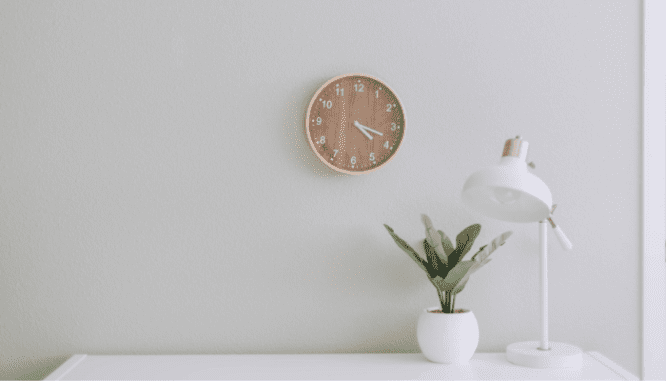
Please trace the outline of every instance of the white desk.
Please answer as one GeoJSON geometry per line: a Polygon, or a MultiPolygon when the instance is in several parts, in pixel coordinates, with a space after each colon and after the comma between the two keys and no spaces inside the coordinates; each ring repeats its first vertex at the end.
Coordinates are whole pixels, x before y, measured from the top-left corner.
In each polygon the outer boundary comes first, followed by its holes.
{"type": "Polygon", "coordinates": [[[205,379],[236,380],[261,379],[314,380],[323,379],[356,380],[379,379],[523,379],[548,380],[557,379],[612,380],[639,379],[597,352],[584,352],[582,369],[562,369],[552,370],[527,368],[514,365],[506,361],[505,353],[476,353],[467,365],[446,365],[429,362],[422,354],[308,354],[294,355],[288,354],[266,355],[74,355],[45,379],[50,380],[115,379],[166,379],[189,380],[205,379]]]}

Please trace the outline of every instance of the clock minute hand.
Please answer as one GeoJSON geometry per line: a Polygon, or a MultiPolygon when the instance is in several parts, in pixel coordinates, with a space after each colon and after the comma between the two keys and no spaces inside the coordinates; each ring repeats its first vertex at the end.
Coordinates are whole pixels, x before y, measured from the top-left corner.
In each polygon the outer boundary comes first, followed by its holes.
{"type": "Polygon", "coordinates": [[[355,121],[354,124],[368,139],[372,140],[374,138],[364,129],[368,128],[362,125],[357,121],[355,121]]]}
{"type": "Polygon", "coordinates": [[[383,133],[380,132],[365,126],[363,126],[363,128],[381,136],[383,136],[383,133]]]}
{"type": "Polygon", "coordinates": [[[357,121],[354,122],[355,126],[362,130],[367,135],[365,136],[371,137],[365,132],[369,131],[372,132],[381,136],[383,136],[383,133],[380,132],[368,127],[361,124],[357,121]]]}

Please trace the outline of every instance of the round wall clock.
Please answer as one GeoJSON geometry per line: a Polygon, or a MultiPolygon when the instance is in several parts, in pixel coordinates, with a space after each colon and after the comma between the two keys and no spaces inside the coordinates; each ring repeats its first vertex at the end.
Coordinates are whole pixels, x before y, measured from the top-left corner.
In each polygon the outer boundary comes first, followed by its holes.
{"type": "Polygon", "coordinates": [[[405,124],[405,114],[404,109],[397,96],[385,83],[378,79],[364,74],[347,74],[332,78],[317,90],[308,107],[306,115],[306,133],[309,144],[321,161],[334,170],[348,174],[362,174],[378,169],[390,161],[395,155],[403,140],[405,124]]]}

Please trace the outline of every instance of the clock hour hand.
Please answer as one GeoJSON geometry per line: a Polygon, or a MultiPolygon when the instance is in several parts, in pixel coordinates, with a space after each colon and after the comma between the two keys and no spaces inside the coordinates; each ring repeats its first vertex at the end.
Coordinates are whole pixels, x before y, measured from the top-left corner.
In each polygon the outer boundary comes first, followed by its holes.
{"type": "Polygon", "coordinates": [[[372,140],[374,138],[364,129],[368,128],[362,125],[357,121],[355,121],[354,124],[368,139],[372,140]]]}
{"type": "Polygon", "coordinates": [[[356,120],[354,124],[359,128],[359,129],[369,131],[381,136],[383,136],[383,133],[380,132],[368,127],[361,124],[357,121],[356,120]]]}
{"type": "Polygon", "coordinates": [[[383,133],[380,132],[375,130],[368,127],[364,127],[365,129],[370,131],[381,136],[383,136],[383,133]]]}

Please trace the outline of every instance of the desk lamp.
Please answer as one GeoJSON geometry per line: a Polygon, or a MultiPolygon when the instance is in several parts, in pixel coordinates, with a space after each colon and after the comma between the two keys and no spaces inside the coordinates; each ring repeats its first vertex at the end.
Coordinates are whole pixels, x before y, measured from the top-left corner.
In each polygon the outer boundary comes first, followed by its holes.
{"type": "Polygon", "coordinates": [[[552,205],[552,195],[546,184],[527,169],[528,165],[534,169],[533,163],[526,164],[528,142],[517,137],[506,141],[499,165],[482,169],[472,174],[465,182],[462,193],[462,199],[471,208],[489,217],[504,221],[528,223],[539,222],[539,229],[541,280],[541,312],[542,334],[541,341],[533,341],[519,342],[508,345],[506,351],[507,360],[513,364],[535,368],[580,368],[582,364],[582,350],[576,346],[557,342],[549,342],[548,335],[547,250],[547,221],[551,225],[564,249],[569,250],[573,246],[559,227],[553,222],[552,215],[556,205],[552,205]]]}

